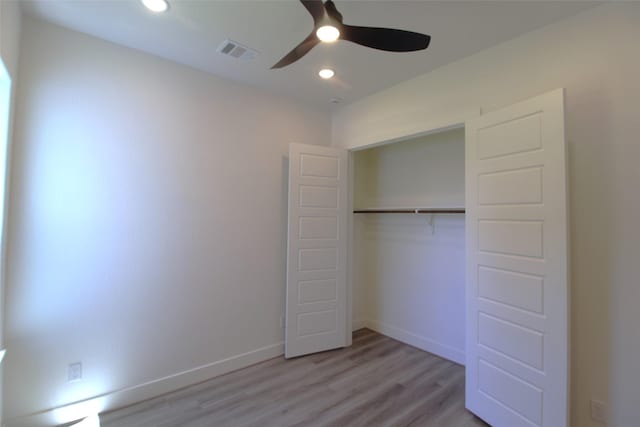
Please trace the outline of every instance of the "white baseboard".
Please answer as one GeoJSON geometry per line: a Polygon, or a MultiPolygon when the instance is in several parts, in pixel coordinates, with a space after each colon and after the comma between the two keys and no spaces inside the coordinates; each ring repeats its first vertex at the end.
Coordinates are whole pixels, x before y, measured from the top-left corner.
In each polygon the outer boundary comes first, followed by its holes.
{"type": "MultiPolygon", "coordinates": [[[[31,427],[50,426],[65,423],[73,420],[62,420],[56,416],[61,409],[98,400],[101,402],[101,412],[105,412],[159,396],[206,380],[233,371],[279,356],[284,354],[284,343],[280,342],[275,344],[191,369],[130,387],[105,393],[59,407],[51,408],[7,420],[3,425],[7,427],[31,427]]],[[[353,331],[366,327],[397,340],[463,365],[465,361],[464,352],[444,344],[374,320],[353,320],[353,331]]]]}
{"type": "Polygon", "coordinates": [[[59,407],[51,408],[34,413],[6,420],[3,426],[10,427],[28,427],[50,426],[70,422],[74,419],[62,420],[59,417],[60,410],[76,405],[80,405],[96,400],[100,402],[101,412],[105,412],[149,399],[231,372],[284,354],[284,343],[280,342],[272,345],[214,362],[137,385],[91,397],[59,407]]]}
{"type": "Polygon", "coordinates": [[[465,366],[465,355],[463,351],[431,339],[417,335],[413,333],[373,320],[363,321],[365,327],[392,338],[420,349],[465,366]]]}
{"type": "Polygon", "coordinates": [[[356,331],[363,328],[367,327],[367,321],[362,319],[358,320],[353,320],[352,323],[352,331],[356,331]]]}

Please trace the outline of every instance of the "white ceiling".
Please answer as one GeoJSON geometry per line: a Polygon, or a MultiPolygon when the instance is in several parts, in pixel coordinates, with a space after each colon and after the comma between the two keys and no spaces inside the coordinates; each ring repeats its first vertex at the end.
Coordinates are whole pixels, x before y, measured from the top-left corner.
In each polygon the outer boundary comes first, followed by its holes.
{"type": "Polygon", "coordinates": [[[325,109],[331,108],[330,98],[337,97],[348,103],[519,35],[577,13],[598,3],[583,1],[459,1],[335,0],[346,24],[397,28],[426,33],[433,37],[428,50],[412,53],[393,53],[378,51],[342,41],[329,45],[319,45],[298,62],[279,70],[270,70],[271,66],[307,36],[312,28],[312,19],[298,0],[239,0],[229,1],[207,0],[170,0],[170,10],[163,14],[154,14],[146,10],[138,0],[26,0],[21,2],[25,12],[56,24],[198,68],[216,75],[247,83],[325,109]],[[240,42],[260,52],[254,60],[239,60],[217,53],[216,48],[227,38],[240,42]],[[317,72],[323,65],[336,69],[336,77],[329,81],[318,79],[317,72]]]}

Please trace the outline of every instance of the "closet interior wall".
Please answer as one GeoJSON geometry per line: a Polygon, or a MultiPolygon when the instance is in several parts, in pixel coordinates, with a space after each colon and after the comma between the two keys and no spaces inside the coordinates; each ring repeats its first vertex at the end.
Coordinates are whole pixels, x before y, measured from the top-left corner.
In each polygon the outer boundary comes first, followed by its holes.
{"type": "MultiPolygon", "coordinates": [[[[391,214],[353,214],[353,329],[368,327],[381,333],[459,363],[464,363],[465,323],[465,214],[391,214]]],[[[464,208],[464,129],[460,128],[409,140],[354,152],[354,210],[397,208],[464,208]]]]}

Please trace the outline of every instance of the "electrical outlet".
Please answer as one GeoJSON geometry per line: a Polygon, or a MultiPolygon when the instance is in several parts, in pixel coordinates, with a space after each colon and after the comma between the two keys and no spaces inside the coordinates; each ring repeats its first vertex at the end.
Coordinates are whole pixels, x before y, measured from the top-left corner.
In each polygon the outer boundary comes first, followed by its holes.
{"type": "Polygon", "coordinates": [[[72,382],[81,380],[82,378],[82,364],[81,362],[77,362],[68,365],[68,382],[72,382]]]}
{"type": "Polygon", "coordinates": [[[591,418],[595,421],[603,423],[607,423],[608,421],[607,411],[607,406],[604,402],[598,401],[592,399],[590,402],[591,418]]]}

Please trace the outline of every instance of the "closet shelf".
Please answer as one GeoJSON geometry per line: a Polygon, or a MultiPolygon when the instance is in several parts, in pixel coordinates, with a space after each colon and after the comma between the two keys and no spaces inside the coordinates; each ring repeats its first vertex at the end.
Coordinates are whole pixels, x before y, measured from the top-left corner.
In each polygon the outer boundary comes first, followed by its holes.
{"type": "Polygon", "coordinates": [[[389,213],[414,214],[465,214],[465,208],[392,208],[390,209],[372,209],[354,210],[353,213],[356,214],[377,213],[381,213],[385,214],[389,213]]]}

